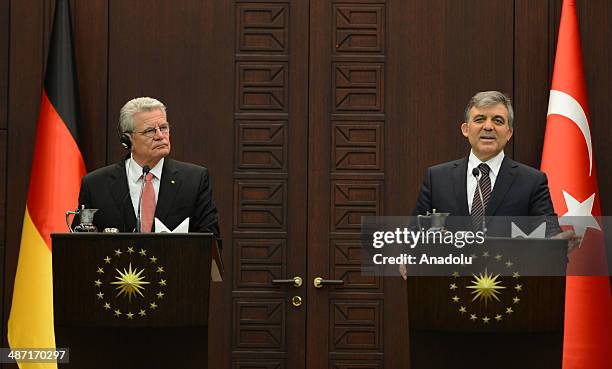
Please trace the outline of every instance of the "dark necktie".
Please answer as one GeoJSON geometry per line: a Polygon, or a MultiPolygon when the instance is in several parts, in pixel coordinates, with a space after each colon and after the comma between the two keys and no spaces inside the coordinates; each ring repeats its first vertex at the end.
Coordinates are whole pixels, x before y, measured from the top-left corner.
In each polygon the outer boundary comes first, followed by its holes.
{"type": "Polygon", "coordinates": [[[479,181],[480,190],[482,193],[482,202],[481,197],[478,187],[475,190],[472,205],[471,216],[474,229],[479,230],[482,228],[482,224],[487,205],[491,197],[491,182],[489,174],[490,168],[487,164],[481,163],[478,167],[481,174],[479,181]]]}

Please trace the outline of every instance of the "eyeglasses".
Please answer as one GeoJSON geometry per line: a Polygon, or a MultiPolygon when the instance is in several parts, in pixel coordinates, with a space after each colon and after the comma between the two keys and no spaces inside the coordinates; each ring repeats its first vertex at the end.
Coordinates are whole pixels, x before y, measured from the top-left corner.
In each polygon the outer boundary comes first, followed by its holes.
{"type": "Polygon", "coordinates": [[[170,131],[170,127],[169,123],[165,123],[155,127],[151,127],[145,130],[141,131],[133,131],[130,133],[137,133],[142,135],[148,138],[153,138],[155,135],[157,130],[159,129],[160,133],[163,135],[168,135],[170,131]]]}

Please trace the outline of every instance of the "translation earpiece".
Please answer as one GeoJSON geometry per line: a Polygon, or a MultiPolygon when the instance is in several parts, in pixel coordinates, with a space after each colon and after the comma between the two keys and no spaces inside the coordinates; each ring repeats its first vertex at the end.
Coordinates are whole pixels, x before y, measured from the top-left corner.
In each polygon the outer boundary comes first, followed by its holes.
{"type": "Polygon", "coordinates": [[[131,149],[131,142],[130,138],[126,133],[122,133],[121,135],[120,133],[120,142],[123,147],[127,150],[131,149]]]}

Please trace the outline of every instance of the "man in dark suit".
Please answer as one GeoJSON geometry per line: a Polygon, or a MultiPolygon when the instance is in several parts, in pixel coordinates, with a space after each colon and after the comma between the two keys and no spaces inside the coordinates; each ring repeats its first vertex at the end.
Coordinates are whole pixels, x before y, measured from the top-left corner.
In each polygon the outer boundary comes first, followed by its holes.
{"type": "MultiPolygon", "coordinates": [[[[490,199],[486,207],[486,216],[510,216],[514,215],[537,216],[542,215],[555,216],[549,193],[546,175],[538,170],[517,162],[505,156],[497,173],[496,183],[490,199]]],[[[428,168],[426,176],[413,214],[423,214],[434,209],[438,212],[447,212],[454,216],[470,216],[467,197],[468,158],[462,158],[454,161],[445,163],[428,168]]]]}
{"type": "MultiPolygon", "coordinates": [[[[461,132],[469,141],[471,149],[467,157],[433,166],[428,168],[413,212],[413,216],[434,212],[451,214],[446,223],[446,228],[453,231],[464,230],[485,230],[488,236],[511,236],[511,221],[518,225],[524,232],[529,233],[546,220],[546,236],[559,235],[564,238],[572,238],[571,231],[561,233],[549,193],[546,175],[542,172],[506,157],[503,150],[513,134],[514,113],[510,99],[501,92],[494,91],[478,92],[469,100],[464,113],[464,121],[461,125],[461,132]]],[[[406,270],[403,264],[400,268],[400,274],[406,279],[406,270]]]]}
{"type": "Polygon", "coordinates": [[[452,217],[447,224],[450,230],[481,230],[486,228],[488,236],[510,236],[511,222],[517,224],[524,232],[528,233],[546,220],[546,237],[569,239],[569,252],[579,245],[581,239],[571,230],[563,231],[559,226],[550,196],[546,175],[542,172],[506,157],[503,150],[513,134],[514,113],[510,99],[501,92],[494,91],[478,92],[469,100],[464,113],[464,121],[461,126],[461,132],[469,141],[472,150],[467,157],[428,168],[413,214],[414,216],[432,211],[449,213],[452,217]]]}
{"type": "MultiPolygon", "coordinates": [[[[502,93],[495,91],[478,92],[471,98],[465,110],[464,121],[461,125],[461,132],[469,141],[471,149],[467,157],[428,168],[414,211],[413,215],[436,211],[450,214],[447,225],[449,230],[485,230],[487,236],[510,236],[511,222],[520,223],[523,231],[530,233],[533,228],[546,220],[546,235],[569,239],[573,237],[572,231],[561,232],[550,196],[546,175],[538,170],[516,162],[505,156],[504,148],[513,135],[514,114],[510,99],[502,93]]],[[[414,328],[410,332],[415,362],[430,362],[429,358],[419,354],[423,352],[433,352],[429,349],[420,350],[420,348],[434,347],[439,351],[457,359],[455,365],[461,367],[470,367],[460,359],[465,356],[466,346],[456,344],[466,335],[434,328],[433,331],[414,328]]],[[[470,336],[471,347],[484,347],[505,337],[502,333],[480,332],[470,336]]],[[[529,333],[533,343],[516,342],[516,350],[527,353],[534,344],[552,342],[546,335],[540,336],[536,333],[529,333]]],[[[448,279],[421,279],[418,283],[434,291],[440,288],[449,288],[448,279]]],[[[405,264],[399,266],[401,276],[406,279],[408,274],[405,264]]],[[[451,280],[451,289],[458,286],[451,280]]],[[[491,287],[487,286],[482,291],[491,287]]]]}
{"type": "Polygon", "coordinates": [[[207,168],[166,158],[170,152],[170,126],[167,121],[165,105],[153,98],[143,97],[128,101],[121,109],[118,130],[122,144],[131,153],[118,163],[95,170],[83,177],[79,197],[79,204],[89,208],[99,209],[94,216],[94,224],[101,231],[107,228],[115,228],[122,232],[131,232],[135,231],[149,232],[153,230],[156,216],[170,231],[189,217],[189,232],[210,232],[219,238],[218,213],[212,198],[212,191],[207,168]]]}
{"type": "Polygon", "coordinates": [[[428,168],[413,214],[424,214],[429,211],[446,212],[453,216],[465,217],[467,227],[479,229],[485,216],[514,216],[547,217],[549,221],[548,234],[558,233],[559,230],[549,192],[546,175],[538,170],[514,161],[505,156],[503,149],[512,136],[514,115],[510,99],[502,93],[495,91],[478,92],[471,98],[465,110],[465,120],[461,126],[461,133],[470,141],[471,151],[467,157],[428,168]]]}

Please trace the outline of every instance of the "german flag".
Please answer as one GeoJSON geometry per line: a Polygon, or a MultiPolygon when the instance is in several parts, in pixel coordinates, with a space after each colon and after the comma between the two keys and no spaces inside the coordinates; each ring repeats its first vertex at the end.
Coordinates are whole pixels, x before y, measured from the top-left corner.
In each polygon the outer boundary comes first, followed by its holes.
{"type": "MultiPolygon", "coordinates": [[[[8,341],[11,348],[55,348],[53,314],[51,232],[66,232],[65,211],[77,208],[80,180],[87,170],[78,143],[78,93],[71,30],[71,18],[68,0],[58,0],[56,6],[36,134],[29,187],[22,232],[18,264],[15,278],[12,304],[8,325],[8,341]]],[[[19,364],[20,368],[57,368],[56,364],[33,364],[19,364]]]]}

